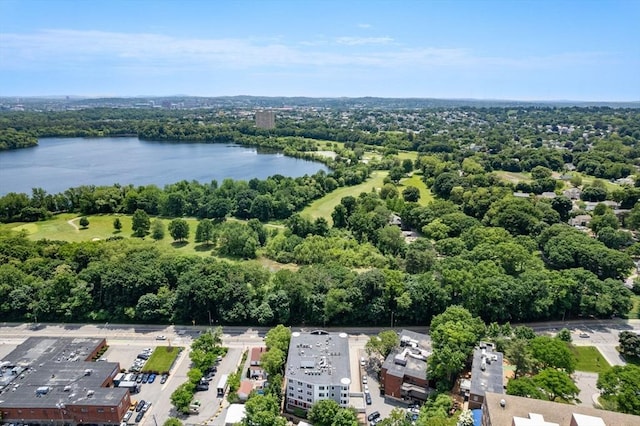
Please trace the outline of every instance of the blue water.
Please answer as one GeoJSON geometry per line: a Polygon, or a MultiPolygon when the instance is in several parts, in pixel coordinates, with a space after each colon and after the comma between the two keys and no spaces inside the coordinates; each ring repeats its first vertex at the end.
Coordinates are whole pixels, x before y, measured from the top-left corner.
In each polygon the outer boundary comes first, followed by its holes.
{"type": "Polygon", "coordinates": [[[142,141],[135,137],[119,138],[52,138],[40,139],[38,147],[0,152],[0,195],[12,192],[31,193],[32,188],[40,187],[49,193],[59,193],[71,187],[82,185],[99,185],[128,184],[141,185],[154,184],[160,187],[183,180],[196,180],[204,184],[216,179],[220,184],[225,177],[237,180],[262,179],[277,174],[293,177],[313,174],[320,170],[329,171],[322,163],[288,157],[278,153],[258,153],[256,148],[237,145],[222,144],[155,142],[142,141]]]}

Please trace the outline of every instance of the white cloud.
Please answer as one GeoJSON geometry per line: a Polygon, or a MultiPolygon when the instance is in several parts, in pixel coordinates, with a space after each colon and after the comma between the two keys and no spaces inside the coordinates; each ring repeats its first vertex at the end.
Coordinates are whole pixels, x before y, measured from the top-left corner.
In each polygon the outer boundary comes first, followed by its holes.
{"type": "Polygon", "coordinates": [[[364,29],[367,29],[372,28],[372,25],[365,23],[360,23],[356,25],[358,26],[357,27],[364,29]]]}
{"type": "Polygon", "coordinates": [[[127,33],[67,30],[48,30],[27,34],[8,33],[0,35],[3,54],[0,69],[32,69],[42,66],[55,69],[80,68],[89,70],[96,67],[118,69],[182,71],[209,69],[252,69],[256,72],[280,69],[310,67],[314,68],[345,67],[377,67],[381,69],[404,67],[423,69],[442,67],[471,69],[475,67],[496,67],[512,69],[537,68],[552,68],[557,66],[594,64],[602,60],[603,54],[596,52],[570,53],[537,57],[510,58],[506,57],[480,56],[467,49],[403,46],[390,37],[340,37],[332,40],[322,37],[314,41],[287,44],[282,38],[248,39],[229,38],[213,39],[184,38],[150,33],[127,33]]]}
{"type": "Polygon", "coordinates": [[[393,38],[387,37],[337,37],[336,42],[340,44],[352,46],[363,45],[384,45],[392,43],[394,41],[393,38]]]}

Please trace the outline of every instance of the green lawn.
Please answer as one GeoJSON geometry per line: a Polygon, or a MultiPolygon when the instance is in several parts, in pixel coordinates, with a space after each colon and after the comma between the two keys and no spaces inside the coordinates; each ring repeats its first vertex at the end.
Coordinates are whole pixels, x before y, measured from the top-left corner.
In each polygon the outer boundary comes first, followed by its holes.
{"type": "MultiPolygon", "coordinates": [[[[7,229],[17,231],[23,230],[28,232],[28,238],[32,240],[48,239],[74,242],[103,240],[110,237],[119,236],[126,238],[132,238],[131,219],[129,215],[114,214],[88,215],[89,225],[87,229],[80,229],[78,222],[80,217],[73,214],[59,214],[48,220],[31,223],[12,223],[0,225],[0,230],[7,229]],[[113,222],[117,216],[120,220],[123,228],[120,232],[114,231],[113,222]]],[[[166,248],[172,248],[186,254],[196,254],[207,256],[211,255],[211,249],[195,243],[195,233],[198,221],[194,218],[185,218],[189,225],[190,231],[188,241],[175,244],[167,229],[171,219],[159,219],[165,224],[165,238],[153,243],[166,248]]],[[[146,236],[145,241],[153,241],[150,236],[146,236]]],[[[152,222],[156,218],[151,218],[152,222]]]]}
{"type": "Polygon", "coordinates": [[[384,178],[388,172],[384,171],[374,171],[368,180],[358,185],[339,188],[323,197],[315,201],[303,210],[300,214],[306,217],[314,219],[319,217],[323,217],[330,223],[332,223],[331,215],[336,205],[340,203],[341,198],[350,195],[356,197],[363,192],[370,192],[372,188],[378,189],[382,187],[384,178]]]}
{"type": "Polygon", "coordinates": [[[151,356],[145,364],[143,371],[148,372],[154,372],[160,374],[169,372],[174,361],[178,356],[183,348],[174,346],[160,346],[155,348],[151,356]]]}
{"type": "Polygon", "coordinates": [[[640,319],[640,296],[638,295],[632,295],[631,298],[633,305],[633,306],[627,317],[630,319],[640,319]]]}
{"type": "Polygon", "coordinates": [[[577,359],[576,367],[576,371],[580,371],[600,373],[611,367],[595,346],[572,346],[571,349],[577,359]]]}
{"type": "Polygon", "coordinates": [[[495,171],[493,173],[503,179],[516,184],[520,182],[528,182],[533,181],[528,173],[511,172],[505,171],[495,171]]]}
{"type": "Polygon", "coordinates": [[[398,190],[401,196],[403,190],[408,186],[412,186],[417,187],[420,191],[420,198],[418,202],[421,205],[426,205],[434,199],[432,194],[430,190],[423,181],[420,175],[414,173],[411,177],[400,180],[400,185],[398,186],[398,190]]]}

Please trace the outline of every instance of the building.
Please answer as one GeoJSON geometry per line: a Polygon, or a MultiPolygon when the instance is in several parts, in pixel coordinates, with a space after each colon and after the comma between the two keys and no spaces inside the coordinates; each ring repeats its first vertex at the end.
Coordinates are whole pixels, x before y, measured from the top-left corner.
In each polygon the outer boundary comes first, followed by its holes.
{"type": "Polygon", "coordinates": [[[120,363],[108,362],[92,362],[106,345],[106,340],[98,338],[64,338],[30,337],[5,357],[0,364],[0,414],[4,422],[47,424],[47,425],[60,423],[72,426],[83,424],[119,425],[130,404],[130,395],[127,389],[113,387],[113,379],[120,371],[120,363]]]}
{"type": "Polygon", "coordinates": [[[623,426],[636,426],[640,424],[640,416],[631,415],[587,407],[553,402],[495,393],[487,392],[482,407],[482,415],[481,426],[623,426]]]}
{"type": "Polygon", "coordinates": [[[250,352],[250,356],[249,377],[253,379],[262,379],[266,378],[266,373],[261,366],[261,358],[262,354],[266,352],[266,347],[253,347],[250,352]]]}
{"type": "Polygon", "coordinates": [[[349,407],[349,390],[351,382],[348,335],[344,333],[330,333],[320,330],[306,333],[293,332],[290,343],[285,374],[286,386],[286,392],[285,409],[290,412],[296,409],[307,410],[318,400],[333,399],[342,407],[349,407]]]}
{"type": "Polygon", "coordinates": [[[486,392],[490,392],[498,394],[504,393],[503,353],[497,352],[491,343],[482,343],[474,349],[472,364],[469,394],[469,409],[476,409],[482,406],[486,392]]]}
{"type": "Polygon", "coordinates": [[[257,127],[264,129],[271,129],[275,128],[275,111],[256,111],[255,116],[255,122],[257,127]]]}
{"type": "Polygon", "coordinates": [[[380,386],[384,388],[384,397],[408,402],[415,401],[425,401],[429,393],[429,388],[426,376],[427,364],[427,358],[431,353],[431,345],[429,337],[426,335],[407,330],[403,330],[400,334],[400,347],[392,351],[382,364],[380,386]]]}

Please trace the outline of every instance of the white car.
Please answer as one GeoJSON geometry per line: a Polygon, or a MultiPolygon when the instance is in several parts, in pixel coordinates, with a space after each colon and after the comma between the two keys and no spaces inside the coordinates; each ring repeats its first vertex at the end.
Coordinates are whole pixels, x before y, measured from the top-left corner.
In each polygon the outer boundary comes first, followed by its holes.
{"type": "Polygon", "coordinates": [[[166,340],[167,338],[166,336],[162,335],[158,335],[157,337],[156,335],[156,340],[166,340]]]}
{"type": "Polygon", "coordinates": [[[362,378],[362,382],[363,384],[367,384],[368,383],[368,379],[366,375],[365,374],[362,378]]]}

